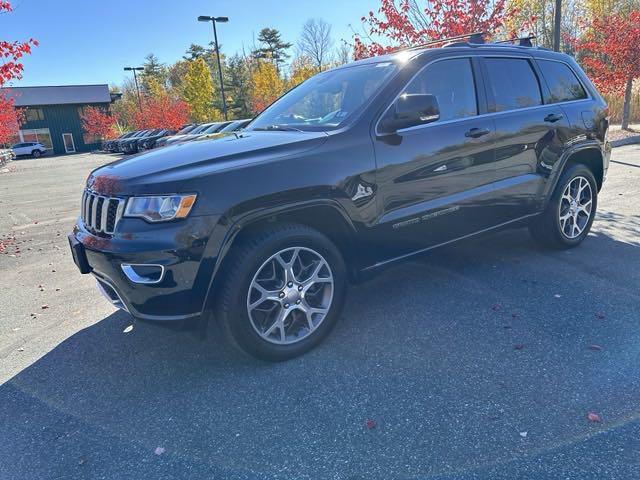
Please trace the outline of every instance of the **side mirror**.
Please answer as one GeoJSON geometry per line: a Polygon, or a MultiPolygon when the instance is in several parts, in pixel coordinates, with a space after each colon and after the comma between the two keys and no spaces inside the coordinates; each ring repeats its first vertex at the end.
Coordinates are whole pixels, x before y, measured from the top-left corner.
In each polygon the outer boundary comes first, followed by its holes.
{"type": "Polygon", "coordinates": [[[440,118],[440,113],[437,99],[434,95],[428,94],[402,94],[396,101],[381,123],[381,126],[384,133],[394,133],[398,130],[402,129],[434,122],[440,118]]]}

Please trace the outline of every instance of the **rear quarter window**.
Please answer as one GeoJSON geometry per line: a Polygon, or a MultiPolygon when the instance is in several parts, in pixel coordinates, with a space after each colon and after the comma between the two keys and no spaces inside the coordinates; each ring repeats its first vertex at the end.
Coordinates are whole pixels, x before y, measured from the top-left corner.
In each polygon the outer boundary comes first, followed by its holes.
{"type": "Polygon", "coordinates": [[[487,71],[490,91],[493,101],[488,110],[496,112],[514,110],[541,105],[542,99],[539,83],[537,78],[528,59],[520,58],[484,58],[487,71]]]}
{"type": "Polygon", "coordinates": [[[587,95],[579,80],[569,66],[563,63],[554,61],[537,59],[537,62],[550,91],[549,98],[545,99],[547,103],[557,103],[578,100],[587,98],[587,95]]]}

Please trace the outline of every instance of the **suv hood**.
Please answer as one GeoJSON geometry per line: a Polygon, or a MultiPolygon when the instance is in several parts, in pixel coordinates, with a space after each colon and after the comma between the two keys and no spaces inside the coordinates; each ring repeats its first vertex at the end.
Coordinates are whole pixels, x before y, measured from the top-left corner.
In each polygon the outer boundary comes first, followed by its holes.
{"type": "Polygon", "coordinates": [[[324,143],[329,136],[324,132],[252,131],[216,139],[178,144],[147,152],[106,165],[93,171],[88,178],[87,186],[97,192],[106,195],[152,193],[173,193],[189,187],[178,184],[196,177],[200,177],[231,168],[237,168],[253,163],[301,154],[324,143]]]}

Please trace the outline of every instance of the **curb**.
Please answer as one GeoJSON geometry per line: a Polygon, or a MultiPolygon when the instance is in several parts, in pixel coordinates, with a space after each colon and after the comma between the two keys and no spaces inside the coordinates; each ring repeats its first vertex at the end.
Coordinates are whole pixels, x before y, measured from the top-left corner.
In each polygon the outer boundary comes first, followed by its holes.
{"type": "Polygon", "coordinates": [[[610,142],[610,143],[613,148],[623,146],[635,144],[640,144],[640,135],[636,135],[622,139],[611,141],[610,142]]]}

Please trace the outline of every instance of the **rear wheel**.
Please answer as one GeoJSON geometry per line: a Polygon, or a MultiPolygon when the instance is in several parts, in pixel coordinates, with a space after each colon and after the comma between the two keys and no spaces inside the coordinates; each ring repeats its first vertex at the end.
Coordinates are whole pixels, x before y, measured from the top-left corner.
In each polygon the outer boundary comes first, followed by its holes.
{"type": "Polygon", "coordinates": [[[303,225],[288,224],[274,227],[261,232],[232,251],[224,272],[224,287],[219,304],[219,316],[234,342],[244,351],[258,358],[271,361],[281,361],[301,355],[319,344],[328,334],[339,318],[346,287],[346,278],[344,262],[339,252],[332,242],[319,232],[303,225]]]}
{"type": "Polygon", "coordinates": [[[595,216],[597,204],[597,183],[590,169],[583,164],[575,164],[567,169],[562,175],[545,211],[531,223],[530,228],[533,237],[540,243],[548,247],[562,249],[575,247],[585,239],[589,232],[595,216]]]}

